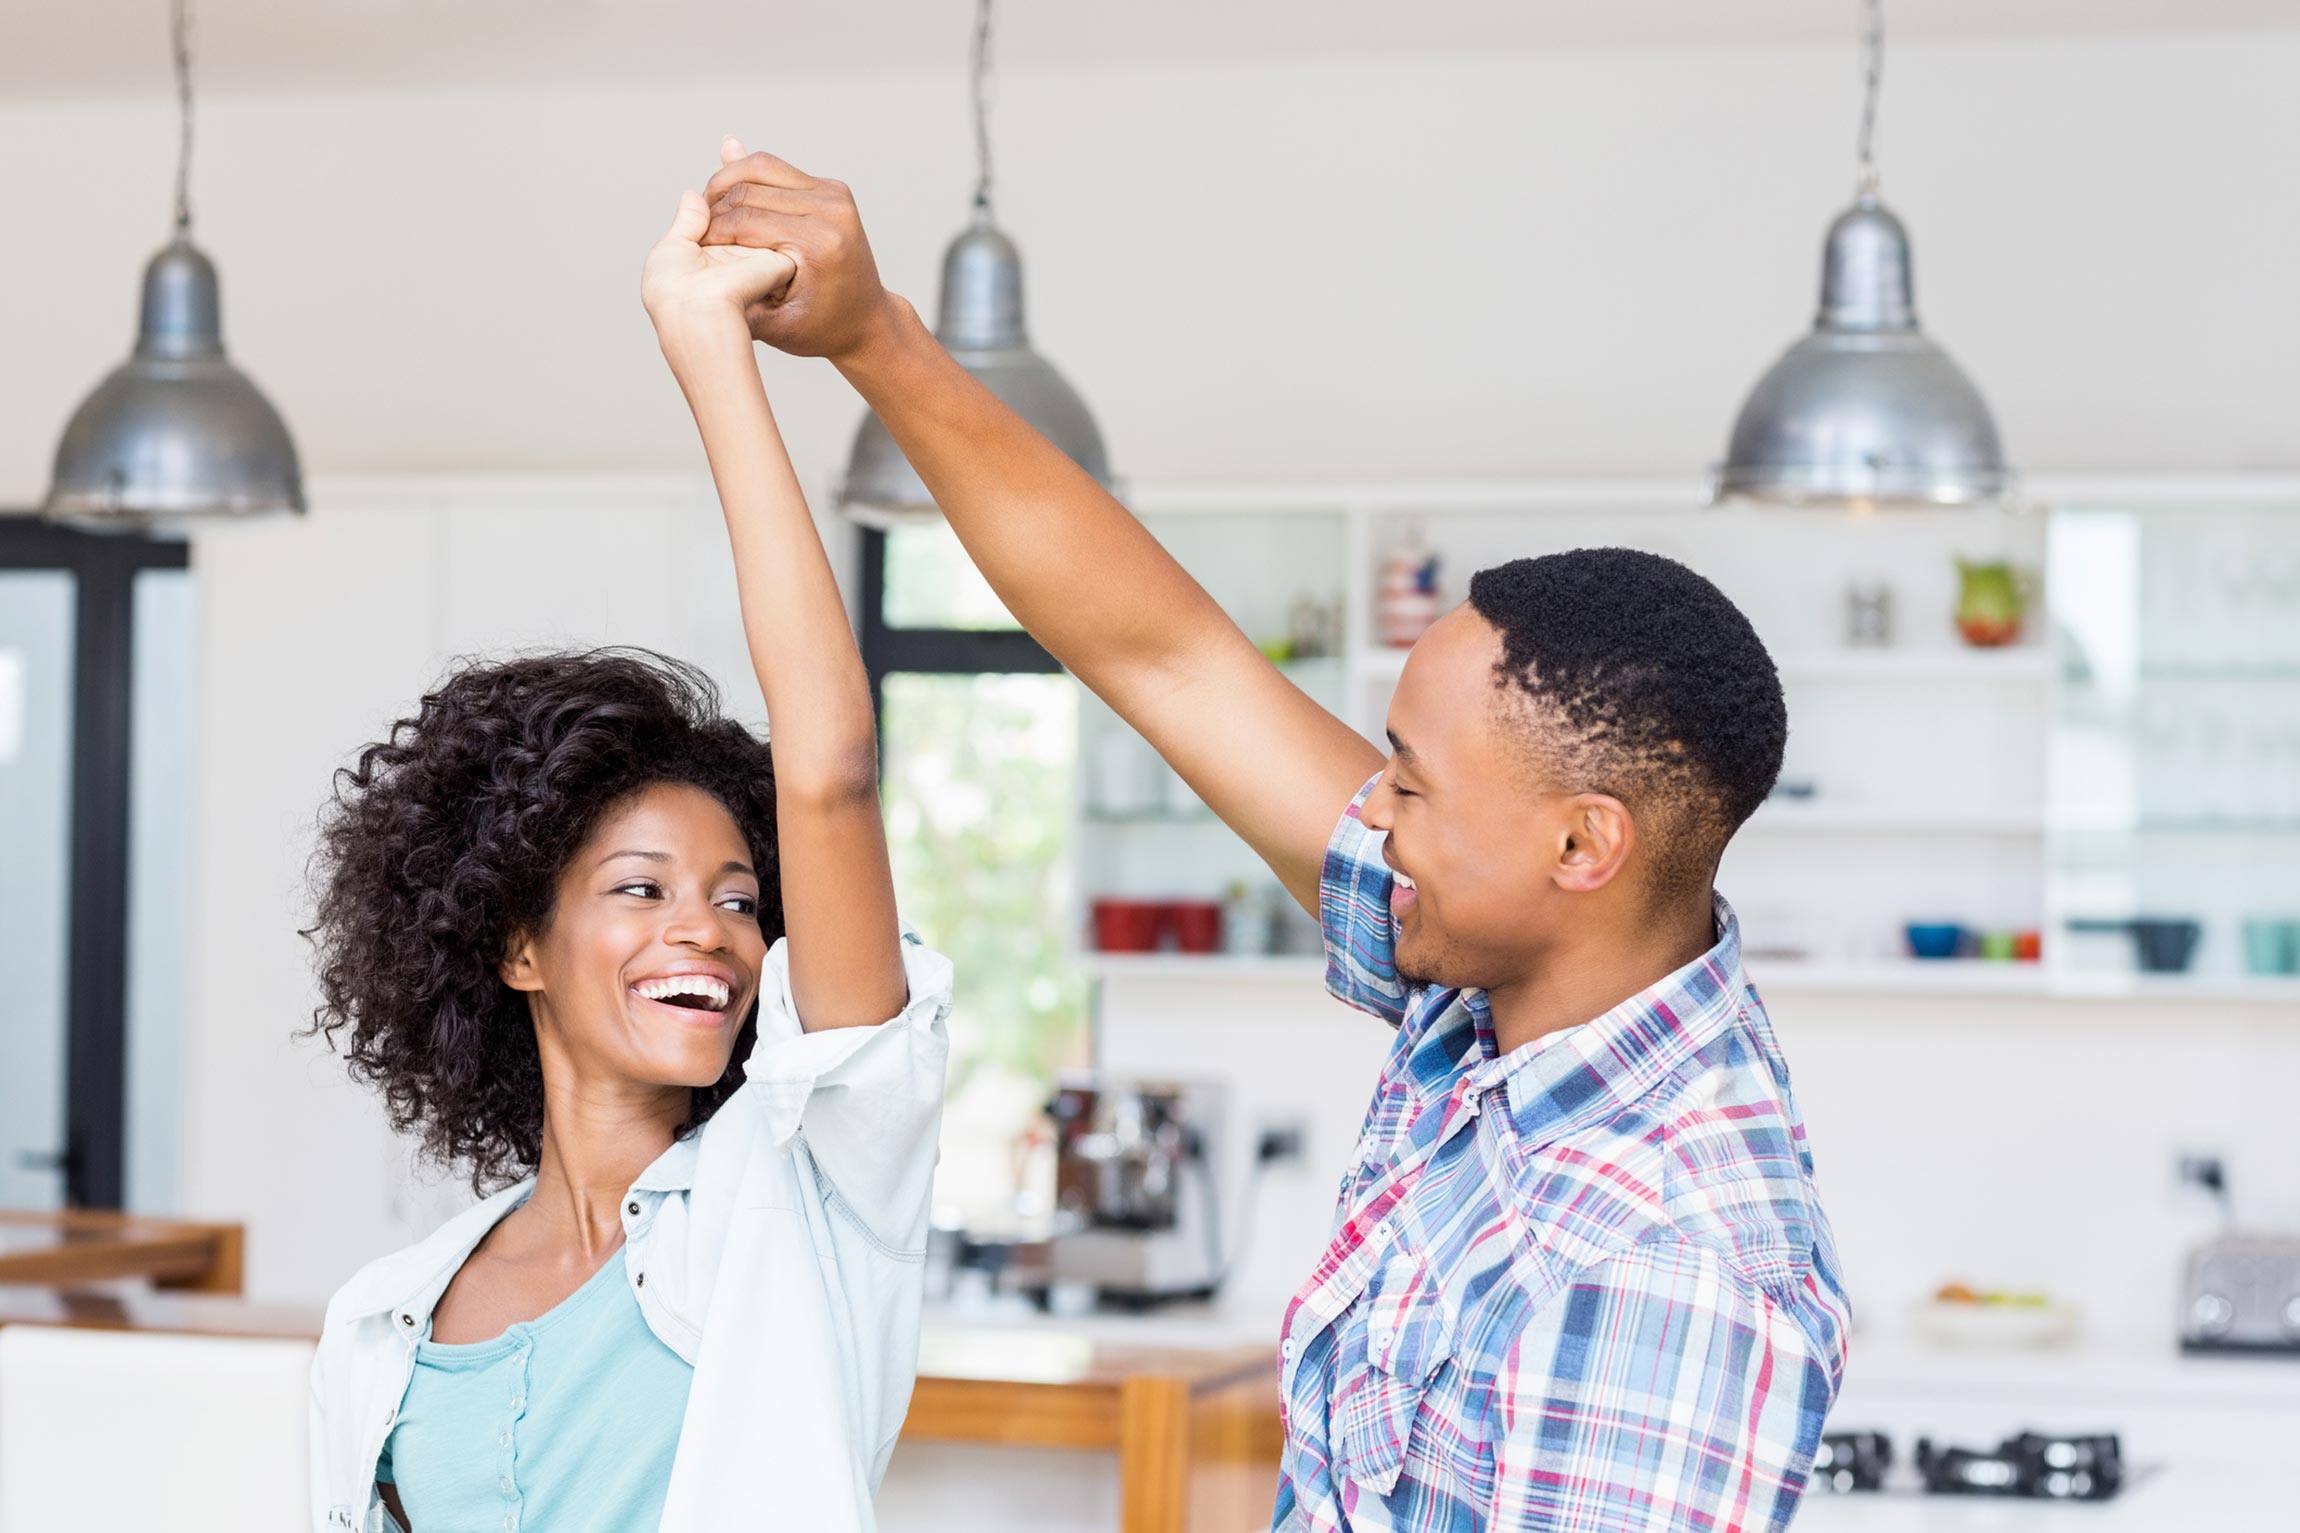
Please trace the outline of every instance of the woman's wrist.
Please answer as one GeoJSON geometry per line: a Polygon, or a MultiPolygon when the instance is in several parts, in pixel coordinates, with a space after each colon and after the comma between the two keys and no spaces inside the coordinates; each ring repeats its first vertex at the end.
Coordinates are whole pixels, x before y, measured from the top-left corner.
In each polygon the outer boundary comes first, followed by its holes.
{"type": "Polygon", "coordinates": [[[741,310],[730,304],[711,302],[680,305],[652,315],[662,352],[675,374],[682,376],[691,371],[723,364],[734,358],[749,362],[753,342],[741,310]]]}

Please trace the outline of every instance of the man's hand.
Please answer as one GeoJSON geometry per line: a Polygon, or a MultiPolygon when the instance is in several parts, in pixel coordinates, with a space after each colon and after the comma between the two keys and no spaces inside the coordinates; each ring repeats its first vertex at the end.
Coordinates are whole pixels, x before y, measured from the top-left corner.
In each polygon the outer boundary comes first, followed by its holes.
{"type": "Polygon", "coordinates": [[[796,275],[787,285],[748,304],[744,315],[754,338],[791,354],[843,360],[880,338],[900,316],[902,300],[888,293],[881,282],[851,191],[840,181],[813,178],[766,152],[745,154],[736,140],[722,144],[722,165],[704,189],[710,222],[701,242],[706,247],[740,246],[779,252],[795,263],[796,275]]]}
{"type": "Polygon", "coordinates": [[[642,272],[642,301],[669,356],[718,329],[737,333],[748,309],[787,289],[797,267],[790,257],[778,251],[734,246],[704,247],[700,242],[710,222],[703,197],[692,191],[683,193],[671,227],[649,252],[642,272]]]}

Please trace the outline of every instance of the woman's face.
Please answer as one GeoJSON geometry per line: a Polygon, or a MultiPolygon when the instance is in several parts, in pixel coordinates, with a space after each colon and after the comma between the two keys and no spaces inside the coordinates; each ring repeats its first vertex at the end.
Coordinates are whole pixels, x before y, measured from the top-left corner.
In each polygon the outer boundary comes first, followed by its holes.
{"type": "Polygon", "coordinates": [[[703,1088],[718,1082],[729,1064],[737,1031],[755,996],[767,946],[758,917],[760,889],[747,844],[734,818],[715,797],[691,785],[658,783],[610,810],[561,873],[546,930],[519,940],[503,972],[508,985],[528,993],[547,1070],[568,1069],[577,1080],[609,1080],[649,1086],[703,1088]]]}

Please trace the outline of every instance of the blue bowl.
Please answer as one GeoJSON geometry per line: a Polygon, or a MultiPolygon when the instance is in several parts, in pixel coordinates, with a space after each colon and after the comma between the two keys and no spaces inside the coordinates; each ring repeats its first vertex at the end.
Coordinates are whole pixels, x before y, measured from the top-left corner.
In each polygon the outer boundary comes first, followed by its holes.
{"type": "Polygon", "coordinates": [[[1912,923],[1907,924],[1904,929],[1910,952],[1915,958],[1933,960],[1954,958],[1957,954],[1962,934],[1962,927],[1953,923],[1912,923]]]}

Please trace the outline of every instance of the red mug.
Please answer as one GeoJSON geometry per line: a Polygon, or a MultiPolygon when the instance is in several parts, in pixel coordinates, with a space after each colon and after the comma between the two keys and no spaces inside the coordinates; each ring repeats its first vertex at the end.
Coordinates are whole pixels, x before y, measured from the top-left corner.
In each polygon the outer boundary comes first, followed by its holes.
{"type": "Polygon", "coordinates": [[[1091,906],[1095,946],[1099,951],[1118,953],[1148,953],[1158,948],[1165,922],[1165,909],[1155,901],[1108,898],[1095,900],[1091,906]]]}
{"type": "Polygon", "coordinates": [[[1166,908],[1176,936],[1176,946],[1181,952],[1193,954],[1211,954],[1219,951],[1222,934],[1222,907],[1217,901],[1184,900],[1169,903],[1166,908]]]}

